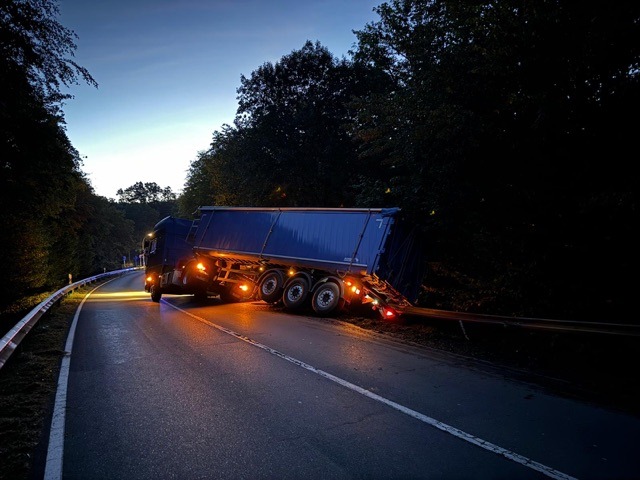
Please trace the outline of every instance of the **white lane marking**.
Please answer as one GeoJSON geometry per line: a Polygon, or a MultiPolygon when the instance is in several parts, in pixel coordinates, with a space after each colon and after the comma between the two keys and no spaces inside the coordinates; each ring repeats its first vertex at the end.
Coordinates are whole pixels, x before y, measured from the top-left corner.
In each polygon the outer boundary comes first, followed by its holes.
{"type": "Polygon", "coordinates": [[[55,400],[48,446],[44,477],[45,480],[58,480],[62,479],[63,463],[64,441],[66,412],[67,392],[71,355],[75,332],[79,316],[83,306],[90,295],[96,290],[102,286],[114,280],[113,279],[96,287],[88,293],[85,296],[76,310],[67,338],[65,346],[65,354],[62,359],[55,400]]]}
{"type": "Polygon", "coordinates": [[[292,363],[332,381],[369,398],[382,403],[401,412],[449,434],[513,461],[556,480],[577,480],[576,478],[494,444],[423,414],[406,407],[333,375],[303,362],[245,336],[182,309],[163,299],[163,303],[199,321],[292,363]]]}

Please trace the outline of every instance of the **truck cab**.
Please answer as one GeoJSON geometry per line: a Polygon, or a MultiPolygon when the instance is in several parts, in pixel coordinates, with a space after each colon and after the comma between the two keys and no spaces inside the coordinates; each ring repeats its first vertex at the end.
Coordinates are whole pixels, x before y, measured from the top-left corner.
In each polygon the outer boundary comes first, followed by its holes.
{"type": "Polygon", "coordinates": [[[159,302],[163,293],[193,295],[198,300],[204,300],[210,295],[219,296],[223,302],[231,302],[244,301],[252,298],[255,288],[253,281],[253,269],[247,270],[245,266],[214,258],[194,252],[189,234],[197,227],[198,221],[192,221],[169,216],[157,223],[152,234],[145,241],[146,268],[145,273],[145,291],[151,293],[151,299],[155,302],[159,302]]]}
{"type": "Polygon", "coordinates": [[[145,291],[150,292],[153,300],[157,302],[161,297],[162,293],[182,293],[181,287],[173,282],[167,282],[166,276],[175,274],[182,271],[185,264],[193,260],[192,246],[187,241],[187,237],[192,225],[191,221],[168,216],[156,224],[153,232],[145,241],[145,291]]]}

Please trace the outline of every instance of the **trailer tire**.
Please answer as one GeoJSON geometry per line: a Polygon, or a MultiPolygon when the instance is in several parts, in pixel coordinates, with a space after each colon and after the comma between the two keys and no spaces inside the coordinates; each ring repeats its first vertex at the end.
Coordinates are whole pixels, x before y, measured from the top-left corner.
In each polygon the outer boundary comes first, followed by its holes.
{"type": "Polygon", "coordinates": [[[152,284],[150,288],[151,298],[152,301],[157,303],[161,301],[162,292],[161,288],[157,285],[156,284],[152,284]]]}
{"type": "Polygon", "coordinates": [[[261,280],[259,286],[259,295],[262,300],[268,303],[275,303],[282,298],[283,285],[284,281],[281,272],[274,270],[265,274],[261,280]]]}
{"type": "Polygon", "coordinates": [[[307,299],[309,292],[309,283],[307,279],[303,277],[297,277],[290,280],[285,286],[282,298],[285,307],[289,309],[296,309],[301,307],[307,299]]]}
{"type": "Polygon", "coordinates": [[[340,287],[333,282],[328,281],[316,288],[311,301],[314,312],[319,315],[324,316],[331,314],[332,312],[341,310],[344,305],[344,300],[340,295],[340,287]]]}

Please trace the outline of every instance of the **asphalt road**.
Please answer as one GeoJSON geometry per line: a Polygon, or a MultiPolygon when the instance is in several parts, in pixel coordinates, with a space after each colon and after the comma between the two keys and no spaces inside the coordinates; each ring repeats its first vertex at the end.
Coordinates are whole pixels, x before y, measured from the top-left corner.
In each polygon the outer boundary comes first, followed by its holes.
{"type": "Polygon", "coordinates": [[[205,306],[194,303],[190,297],[164,296],[161,304],[153,303],[143,289],[142,273],[133,273],[105,284],[90,295],[80,311],[71,355],[63,437],[62,477],[68,479],[240,479],[427,478],[431,479],[640,478],[640,418],[553,395],[536,387],[516,381],[496,369],[478,368],[472,361],[397,342],[337,321],[283,313],[260,302],[225,305],[212,298],[205,306]]]}

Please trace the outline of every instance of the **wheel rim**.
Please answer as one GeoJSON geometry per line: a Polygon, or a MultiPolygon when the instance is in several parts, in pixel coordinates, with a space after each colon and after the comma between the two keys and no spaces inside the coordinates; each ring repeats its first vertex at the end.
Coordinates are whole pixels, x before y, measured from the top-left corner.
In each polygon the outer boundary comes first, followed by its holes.
{"type": "Polygon", "coordinates": [[[320,293],[317,298],[317,304],[321,309],[325,309],[331,306],[335,299],[335,295],[333,290],[326,288],[320,293]]]}
{"type": "Polygon", "coordinates": [[[298,284],[293,284],[287,291],[287,297],[291,302],[295,302],[301,298],[304,292],[304,289],[302,285],[298,284]]]}
{"type": "Polygon", "coordinates": [[[262,285],[262,294],[266,295],[270,295],[274,293],[276,290],[278,281],[273,277],[269,277],[262,285]]]}

